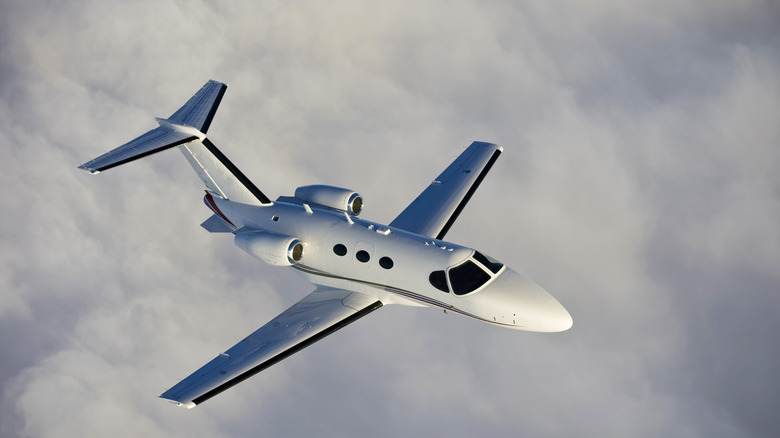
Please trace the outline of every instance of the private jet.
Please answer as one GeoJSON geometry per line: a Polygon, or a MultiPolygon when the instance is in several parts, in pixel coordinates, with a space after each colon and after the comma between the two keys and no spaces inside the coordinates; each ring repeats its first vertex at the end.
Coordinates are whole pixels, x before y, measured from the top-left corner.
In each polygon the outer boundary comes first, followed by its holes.
{"type": "Polygon", "coordinates": [[[270,265],[291,268],[315,286],[315,290],[232,347],[223,352],[159,396],[184,407],[194,407],[357,320],[389,304],[434,307],[500,327],[536,332],[561,332],[569,329],[573,324],[570,314],[554,297],[532,281],[483,252],[443,239],[504,149],[492,143],[473,142],[396,217],[387,225],[359,218],[364,204],[363,196],[352,190],[326,185],[299,186],[292,195],[271,200],[232,163],[206,135],[228,85],[211,80],[167,119],[155,118],[160,126],[78,167],[94,174],[177,146],[205,185],[204,203],[212,214],[200,225],[211,233],[233,233],[235,244],[250,255],[270,265]]]}

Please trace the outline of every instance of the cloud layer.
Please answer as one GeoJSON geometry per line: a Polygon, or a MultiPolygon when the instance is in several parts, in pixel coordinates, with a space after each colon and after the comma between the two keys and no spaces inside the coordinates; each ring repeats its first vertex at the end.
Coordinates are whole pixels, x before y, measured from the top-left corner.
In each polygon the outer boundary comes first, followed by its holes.
{"type": "Polygon", "coordinates": [[[3,186],[0,250],[0,436],[379,436],[424,435],[770,437],[780,433],[775,407],[780,405],[779,295],[780,217],[780,10],[769,2],[400,2],[384,5],[344,2],[101,2],[81,0],[59,5],[36,1],[0,4],[0,180],[3,186]],[[223,236],[207,234],[198,225],[210,213],[202,207],[199,182],[179,154],[171,151],[93,177],[75,167],[155,126],[152,117],[169,115],[209,78],[231,83],[209,136],[266,194],[285,195],[304,184],[324,183],[354,188],[366,196],[366,218],[388,222],[471,140],[496,141],[505,152],[447,238],[477,247],[524,272],[559,298],[575,317],[572,331],[555,335],[516,333],[427,309],[387,307],[192,411],[174,408],[155,396],[303,296],[312,287],[290,272],[256,264],[223,236]]]}

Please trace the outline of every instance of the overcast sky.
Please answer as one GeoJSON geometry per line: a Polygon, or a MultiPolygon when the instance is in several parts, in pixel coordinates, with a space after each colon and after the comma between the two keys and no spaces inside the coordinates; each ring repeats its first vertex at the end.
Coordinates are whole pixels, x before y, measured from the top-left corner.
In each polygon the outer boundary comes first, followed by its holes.
{"type": "Polygon", "coordinates": [[[8,1],[0,2],[0,234],[0,437],[208,436],[424,436],[775,437],[780,435],[780,317],[780,8],[773,1],[543,1],[491,2],[442,1],[352,2],[73,1],[8,1]],[[365,195],[365,218],[388,223],[466,146],[476,139],[503,144],[505,151],[447,238],[493,255],[545,287],[571,311],[575,326],[562,335],[509,331],[437,310],[388,306],[192,410],[179,409],[156,396],[308,293],[313,288],[289,270],[263,265],[237,249],[229,236],[208,234],[198,225],[211,214],[202,204],[203,187],[180,154],[172,150],[93,177],[76,166],[156,126],[153,116],[168,117],[210,78],[231,84],[208,135],[268,196],[290,195],[297,186],[320,183],[349,187],[365,195]]]}

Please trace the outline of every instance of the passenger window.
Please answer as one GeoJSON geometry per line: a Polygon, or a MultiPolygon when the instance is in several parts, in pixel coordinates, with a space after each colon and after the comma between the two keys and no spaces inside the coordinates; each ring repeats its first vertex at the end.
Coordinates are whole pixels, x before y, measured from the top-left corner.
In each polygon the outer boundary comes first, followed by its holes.
{"type": "Polygon", "coordinates": [[[442,291],[449,293],[449,289],[447,284],[445,272],[442,270],[432,272],[429,276],[429,281],[433,286],[442,291]]]}
{"type": "Polygon", "coordinates": [[[359,250],[355,255],[355,256],[359,262],[365,263],[369,261],[370,259],[370,255],[367,251],[363,250],[359,250]]]}
{"type": "Polygon", "coordinates": [[[334,253],[340,256],[343,256],[347,254],[347,249],[345,245],[341,244],[336,244],[333,248],[334,253]]]}
{"type": "Polygon", "coordinates": [[[473,256],[476,260],[487,268],[496,275],[503,266],[503,264],[489,256],[484,255],[476,250],[473,256]]]}
{"type": "Polygon", "coordinates": [[[394,265],[394,263],[392,259],[388,257],[384,256],[379,259],[379,264],[382,268],[387,269],[391,269],[394,265]]]}
{"type": "Polygon", "coordinates": [[[467,260],[466,262],[449,270],[449,276],[453,291],[457,295],[464,295],[477,289],[491,279],[490,275],[471,260],[467,260]]]}

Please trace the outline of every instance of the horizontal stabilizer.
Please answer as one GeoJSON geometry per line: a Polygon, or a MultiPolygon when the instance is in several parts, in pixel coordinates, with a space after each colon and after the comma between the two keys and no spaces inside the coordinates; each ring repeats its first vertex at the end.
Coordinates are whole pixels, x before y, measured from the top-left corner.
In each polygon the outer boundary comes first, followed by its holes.
{"type": "Polygon", "coordinates": [[[198,137],[188,133],[175,131],[161,127],[158,127],[119,147],[83,164],[79,168],[86,170],[94,174],[153,154],[198,139],[198,137]]]}
{"type": "Polygon", "coordinates": [[[220,103],[227,89],[227,85],[210,79],[203,87],[167,120],[175,123],[196,128],[199,131],[205,134],[208,130],[220,103]]]}
{"type": "Polygon", "coordinates": [[[204,86],[168,119],[157,118],[159,127],[148,132],[129,142],[85,163],[78,167],[94,174],[156,153],[161,151],[197,140],[203,140],[228,85],[211,80],[207,82],[204,86]]]}

